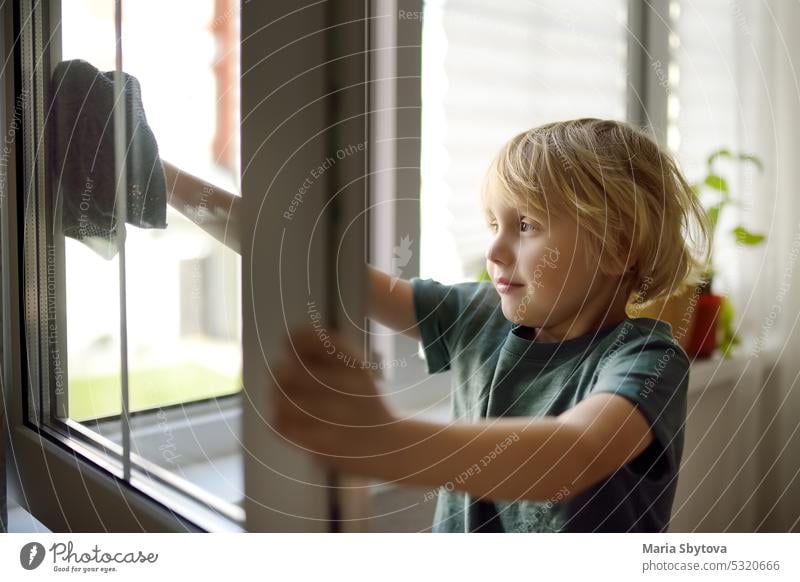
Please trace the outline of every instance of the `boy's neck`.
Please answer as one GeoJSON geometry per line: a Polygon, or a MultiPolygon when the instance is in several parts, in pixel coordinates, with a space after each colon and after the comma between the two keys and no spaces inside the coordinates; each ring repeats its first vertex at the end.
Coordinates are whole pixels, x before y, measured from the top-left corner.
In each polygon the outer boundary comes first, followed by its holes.
{"type": "MultiPolygon", "coordinates": [[[[532,342],[552,343],[555,342],[565,341],[564,339],[560,340],[552,339],[549,340],[540,338],[539,329],[541,328],[529,327],[523,325],[516,332],[518,336],[532,342]]],[[[582,335],[593,333],[604,330],[611,327],[615,327],[627,319],[627,315],[615,320],[607,320],[599,327],[588,331],[582,335]]],[[[565,339],[573,339],[581,336],[574,336],[572,335],[565,339]]]]}
{"type": "Polygon", "coordinates": [[[522,325],[518,330],[518,335],[524,339],[531,341],[536,341],[537,328],[529,327],[522,325]]]}

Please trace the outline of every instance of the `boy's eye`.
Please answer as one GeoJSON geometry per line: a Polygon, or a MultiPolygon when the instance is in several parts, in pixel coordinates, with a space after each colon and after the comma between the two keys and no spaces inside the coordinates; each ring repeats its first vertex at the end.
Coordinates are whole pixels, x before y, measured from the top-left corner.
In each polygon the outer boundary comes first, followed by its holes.
{"type": "MultiPolygon", "coordinates": [[[[524,221],[520,221],[520,228],[522,232],[529,232],[538,228],[535,224],[529,223],[524,221]]],[[[496,232],[498,227],[498,223],[492,222],[488,223],[488,227],[492,232],[496,232]]]]}

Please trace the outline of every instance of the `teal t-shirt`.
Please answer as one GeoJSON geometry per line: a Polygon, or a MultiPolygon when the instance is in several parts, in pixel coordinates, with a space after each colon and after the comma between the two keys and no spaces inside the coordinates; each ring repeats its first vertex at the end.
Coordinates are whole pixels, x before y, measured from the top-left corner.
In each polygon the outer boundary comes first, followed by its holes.
{"type": "Polygon", "coordinates": [[[469,282],[446,286],[433,279],[411,278],[416,317],[429,373],[453,370],[452,411],[455,422],[479,422],[487,417],[556,416],[593,394],[604,392],[618,393],[636,404],[649,422],[655,437],[650,446],[635,459],[584,491],[564,500],[566,490],[547,500],[491,501],[474,499],[451,486],[437,490],[433,532],[667,532],[676,489],[678,471],[683,449],[690,361],[666,322],[648,318],[634,318],[564,342],[538,343],[524,338],[527,329],[504,318],[499,295],[490,282],[469,282]]]}

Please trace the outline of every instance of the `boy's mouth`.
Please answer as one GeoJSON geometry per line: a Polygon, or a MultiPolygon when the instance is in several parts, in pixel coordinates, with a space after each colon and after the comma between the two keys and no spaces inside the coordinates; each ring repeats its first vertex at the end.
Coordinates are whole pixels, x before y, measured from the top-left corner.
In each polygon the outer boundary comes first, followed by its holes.
{"type": "Polygon", "coordinates": [[[523,284],[514,282],[504,277],[501,277],[496,280],[496,287],[499,292],[504,294],[512,292],[523,287],[523,284]]]}

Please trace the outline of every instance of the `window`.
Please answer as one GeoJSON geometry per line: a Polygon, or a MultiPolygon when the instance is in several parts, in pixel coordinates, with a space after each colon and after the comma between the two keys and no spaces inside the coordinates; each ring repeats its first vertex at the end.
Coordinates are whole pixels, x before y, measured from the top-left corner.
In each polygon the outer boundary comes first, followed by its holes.
{"type": "Polygon", "coordinates": [[[2,218],[4,340],[3,361],[4,385],[13,387],[11,432],[19,482],[17,501],[53,530],[183,530],[320,531],[352,528],[347,495],[319,486],[340,480],[281,442],[269,428],[268,365],[281,354],[287,325],[308,322],[308,301],[315,297],[325,323],[359,337],[362,306],[366,189],[366,121],[351,113],[365,111],[365,7],[273,2],[241,4],[234,0],[170,0],[166,2],[49,1],[40,4],[24,0],[0,9],[17,30],[4,39],[4,53],[17,74],[2,77],[7,91],[16,98],[14,152],[21,171],[4,176],[2,218]],[[316,180],[291,223],[284,216],[310,171],[341,150],[348,155],[316,180]],[[144,113],[156,140],[169,191],[165,201],[152,186],[162,175],[146,131],[141,142],[131,136],[143,128],[132,79],[138,79],[144,113]],[[347,520],[344,525],[331,520],[335,512],[347,520]]]}
{"type": "MultiPolygon", "coordinates": [[[[406,279],[419,274],[448,282],[475,278],[483,267],[487,235],[478,206],[479,185],[492,154],[513,133],[555,119],[590,116],[651,122],[664,143],[668,133],[689,174],[698,154],[687,146],[708,137],[701,109],[725,93],[726,75],[708,58],[709,44],[683,2],[670,38],[666,3],[550,1],[402,0],[339,3],[217,0],[22,2],[0,8],[14,19],[20,43],[4,38],[7,61],[15,63],[18,80],[4,78],[20,128],[14,150],[21,173],[2,181],[14,195],[3,199],[3,321],[5,336],[25,339],[2,353],[5,385],[19,387],[11,433],[20,462],[23,502],[52,529],[102,529],[123,501],[131,511],[126,528],[276,531],[323,531],[365,526],[352,520],[339,525],[330,517],[351,512],[360,503],[332,486],[342,482],[278,440],[269,428],[269,405],[264,396],[269,363],[280,354],[286,326],[310,322],[310,308],[364,346],[364,356],[384,363],[385,393],[401,408],[440,414],[447,406],[450,375],[426,376],[415,342],[363,324],[364,260],[406,279]],[[142,101],[163,161],[197,177],[194,206],[173,199],[166,209],[166,228],[126,227],[124,244],[111,248],[63,234],[63,208],[47,130],[52,74],[58,63],[82,58],[100,70],[127,72],[140,80],[142,101]],[[205,193],[232,193],[240,220],[229,229],[205,208],[205,193]],[[66,505],[51,487],[67,488],[73,496],[66,505]],[[693,68],[709,92],[689,83],[693,68]],[[321,174],[311,173],[331,157],[337,161],[321,174]],[[667,88],[657,66],[665,62],[667,88]]],[[[729,95],[714,113],[728,119],[737,112],[729,95]]],[[[115,132],[125,121],[119,107],[106,121],[115,132]]],[[[99,192],[84,179],[76,203],[99,192]]],[[[113,162],[106,169],[120,183],[126,164],[113,162]]],[[[116,139],[116,149],[124,160],[125,140],[116,139]]],[[[730,21],[720,31],[729,45],[730,21]]],[[[715,2],[704,18],[713,22],[715,2]]]]}

